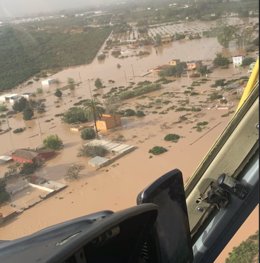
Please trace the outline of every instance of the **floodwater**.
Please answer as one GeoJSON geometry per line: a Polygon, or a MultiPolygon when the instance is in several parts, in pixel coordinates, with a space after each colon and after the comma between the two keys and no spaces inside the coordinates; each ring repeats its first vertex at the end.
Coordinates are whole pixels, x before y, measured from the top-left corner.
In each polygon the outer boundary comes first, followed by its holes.
{"type": "MultiPolygon", "coordinates": [[[[116,211],[135,205],[137,194],[144,188],[160,176],[172,169],[178,168],[183,172],[184,182],[189,178],[210,148],[226,126],[232,115],[225,117],[221,116],[228,111],[218,110],[206,102],[207,95],[212,92],[210,85],[218,78],[236,78],[246,75],[246,71],[231,68],[227,70],[218,70],[208,77],[212,80],[200,87],[194,87],[194,91],[198,92],[199,96],[190,99],[190,105],[201,104],[202,112],[190,114],[187,122],[176,124],[183,112],[170,111],[166,114],[153,114],[150,110],[146,110],[147,116],[142,119],[131,118],[125,119],[123,127],[107,134],[103,134],[104,138],[114,139],[122,135],[125,139],[124,143],[137,146],[136,150],[113,164],[97,172],[88,167],[86,159],[77,157],[78,148],[83,144],[79,134],[70,132],[68,125],[62,123],[59,117],[53,115],[62,113],[80,99],[90,98],[90,89],[94,90],[94,80],[98,77],[102,79],[106,87],[103,92],[107,92],[111,86],[126,86],[131,81],[137,82],[147,80],[153,81],[157,78],[155,75],[141,76],[150,69],[166,63],[175,58],[185,61],[192,60],[212,60],[222,49],[215,38],[207,38],[198,40],[174,42],[161,48],[149,48],[151,55],[141,58],[133,57],[119,59],[109,56],[102,62],[95,60],[90,64],[63,70],[51,77],[60,79],[62,87],[66,83],[68,78],[73,78],[82,84],[73,92],[65,91],[62,99],[58,100],[53,94],[56,87],[51,87],[38,97],[46,99],[47,112],[36,119],[25,122],[19,114],[13,118],[9,118],[9,124],[12,128],[27,127],[26,131],[21,134],[8,133],[0,136],[1,154],[20,147],[35,147],[40,145],[43,138],[50,134],[58,134],[63,140],[65,147],[56,158],[47,162],[45,166],[37,172],[39,176],[58,181],[64,182],[63,178],[68,168],[71,164],[79,163],[85,166],[78,181],[70,182],[68,188],[21,214],[14,221],[0,228],[1,239],[13,239],[29,234],[48,226],[73,218],[101,210],[110,209],[116,211]],[[168,152],[160,156],[150,157],[148,150],[157,145],[167,147],[168,152]],[[181,139],[177,144],[163,141],[164,136],[169,133],[176,133],[181,135],[181,139]],[[206,121],[210,124],[201,134],[192,128],[199,121],[206,121]],[[114,85],[108,83],[109,80],[115,80],[114,85]],[[116,68],[118,63],[122,65],[120,69],[116,68]],[[217,127],[208,132],[211,127],[217,127]],[[211,106],[211,110],[206,109],[211,106]]],[[[179,92],[170,105],[162,107],[158,112],[167,107],[180,104],[179,100],[188,99],[183,93],[183,86],[190,86],[193,80],[186,77],[169,84],[159,92],[147,95],[152,99],[161,96],[163,92],[179,92]]],[[[40,82],[24,87],[20,87],[12,92],[33,92],[40,86],[40,82]]],[[[135,107],[139,104],[145,104],[146,100],[133,99],[124,103],[124,107],[135,107]]],[[[234,102],[233,111],[238,101],[228,94],[224,94],[234,102]]],[[[0,166],[1,175],[7,167],[0,166]]],[[[170,98],[161,97],[165,100],[170,98]]]]}

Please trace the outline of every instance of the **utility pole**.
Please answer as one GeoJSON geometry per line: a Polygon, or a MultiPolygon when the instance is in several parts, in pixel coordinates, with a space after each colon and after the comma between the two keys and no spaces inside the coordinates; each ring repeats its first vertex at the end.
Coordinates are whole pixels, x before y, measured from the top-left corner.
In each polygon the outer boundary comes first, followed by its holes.
{"type": "Polygon", "coordinates": [[[6,121],[8,129],[9,137],[10,137],[11,147],[12,148],[11,151],[15,150],[14,149],[14,146],[12,138],[11,129],[9,123],[9,119],[7,115],[6,117],[6,121]]]}
{"type": "Polygon", "coordinates": [[[79,73],[79,79],[80,85],[82,83],[80,71],[79,73]]]}
{"type": "Polygon", "coordinates": [[[97,119],[96,116],[96,106],[93,98],[92,93],[90,82],[89,78],[88,80],[89,89],[91,100],[91,106],[93,113],[94,126],[96,134],[96,138],[99,139],[98,130],[96,124],[97,119]]]}
{"type": "Polygon", "coordinates": [[[125,70],[124,71],[124,75],[126,83],[127,86],[127,76],[125,70]]]}
{"type": "Polygon", "coordinates": [[[131,65],[133,77],[134,83],[135,81],[135,76],[134,71],[132,63],[131,65]]]}

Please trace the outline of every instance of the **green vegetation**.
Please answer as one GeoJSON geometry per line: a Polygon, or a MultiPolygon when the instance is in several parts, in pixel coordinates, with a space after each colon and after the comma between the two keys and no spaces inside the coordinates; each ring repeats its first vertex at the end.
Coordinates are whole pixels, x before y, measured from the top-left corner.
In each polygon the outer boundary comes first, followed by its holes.
{"type": "Polygon", "coordinates": [[[87,146],[83,146],[79,151],[79,154],[77,155],[82,156],[93,157],[98,156],[103,157],[107,155],[108,154],[108,150],[103,146],[99,145],[101,146],[97,146],[85,145],[87,146]]]}
{"type": "Polygon", "coordinates": [[[44,139],[43,143],[45,147],[53,150],[59,150],[63,147],[63,143],[61,139],[56,135],[49,135],[48,137],[44,139]]]}
{"type": "Polygon", "coordinates": [[[24,163],[20,168],[20,173],[18,174],[24,175],[28,175],[32,174],[36,171],[39,166],[40,165],[38,165],[35,163],[24,163]]]}
{"type": "Polygon", "coordinates": [[[169,134],[165,136],[164,139],[165,141],[169,141],[177,143],[180,138],[180,136],[176,134],[169,134]]]}
{"type": "Polygon", "coordinates": [[[12,108],[13,108],[14,111],[18,112],[22,112],[25,108],[29,106],[29,104],[28,100],[23,97],[18,100],[16,101],[15,102],[12,108]]]}
{"type": "Polygon", "coordinates": [[[242,63],[243,68],[244,67],[249,65],[253,63],[254,61],[255,63],[255,59],[251,57],[245,57],[242,63]]]}
{"type": "Polygon", "coordinates": [[[25,131],[26,128],[18,128],[14,130],[13,131],[14,134],[21,133],[24,131],[25,131]]]}
{"type": "Polygon", "coordinates": [[[235,36],[236,28],[234,26],[230,26],[224,25],[219,28],[217,36],[218,41],[223,47],[228,48],[229,46],[230,41],[235,38],[235,36]]]}
{"type": "Polygon", "coordinates": [[[70,90],[74,90],[76,85],[75,80],[72,78],[68,78],[67,82],[68,84],[68,86],[70,90]]]}
{"type": "Polygon", "coordinates": [[[156,146],[149,150],[149,153],[152,153],[154,155],[159,155],[168,151],[166,148],[160,146],[156,146]]]}
{"type": "Polygon", "coordinates": [[[145,115],[146,114],[142,111],[138,110],[137,112],[136,110],[136,116],[139,117],[144,117],[145,115]]]}
{"type": "Polygon", "coordinates": [[[100,78],[97,78],[95,81],[95,86],[97,89],[102,88],[103,88],[103,84],[100,78]]]}
{"type": "Polygon", "coordinates": [[[87,129],[83,129],[81,132],[81,137],[83,140],[87,140],[94,139],[96,136],[95,130],[91,128],[85,128],[87,129]]]}
{"type": "Polygon", "coordinates": [[[213,60],[213,64],[216,66],[226,66],[230,64],[228,63],[230,63],[228,58],[225,57],[220,54],[217,54],[216,58],[213,60]]]}
{"type": "Polygon", "coordinates": [[[10,199],[10,195],[9,194],[6,190],[6,183],[4,178],[0,178],[0,204],[1,204],[9,200],[10,199]]]}
{"type": "Polygon", "coordinates": [[[66,174],[65,177],[68,180],[75,180],[79,178],[79,174],[83,167],[79,165],[73,165],[68,168],[70,169],[68,169],[66,174]]]}
{"type": "Polygon", "coordinates": [[[172,76],[179,77],[183,74],[186,69],[186,67],[187,67],[185,62],[180,62],[182,63],[179,63],[175,66],[170,66],[165,69],[164,69],[159,72],[159,76],[162,77],[172,76]]]}
{"type": "Polygon", "coordinates": [[[3,104],[0,104],[0,112],[4,112],[8,110],[7,106],[3,104]]]}
{"type": "Polygon", "coordinates": [[[34,115],[34,112],[32,108],[28,106],[23,110],[23,119],[26,120],[31,120],[34,115]]]}
{"type": "Polygon", "coordinates": [[[73,21],[67,25],[62,25],[56,21],[55,26],[45,25],[47,22],[27,24],[27,27],[10,26],[1,27],[0,32],[0,66],[1,70],[0,75],[0,84],[1,90],[9,89],[25,81],[34,75],[44,70],[48,70],[52,69],[57,70],[66,67],[89,63],[93,60],[100,47],[111,32],[111,27],[88,28],[79,34],[70,33],[70,27],[73,27],[73,21]],[[37,30],[38,27],[47,28],[44,30],[37,30]]]}
{"type": "Polygon", "coordinates": [[[161,89],[161,85],[157,83],[158,84],[150,84],[142,86],[138,86],[133,90],[131,90],[121,91],[115,94],[114,95],[114,96],[118,96],[119,100],[125,100],[139,96],[154,91],[161,89]]]}
{"type": "Polygon", "coordinates": [[[88,121],[88,118],[86,110],[82,108],[78,107],[73,107],[63,114],[62,120],[66,123],[70,124],[75,123],[83,123],[88,121]]]}
{"type": "Polygon", "coordinates": [[[195,131],[201,132],[208,124],[208,122],[204,121],[203,122],[199,122],[196,124],[197,125],[192,128],[197,130],[195,131]]]}
{"type": "Polygon", "coordinates": [[[60,89],[56,89],[55,93],[54,94],[57,98],[61,98],[63,94],[61,90],[60,89]]]}
{"type": "Polygon", "coordinates": [[[122,110],[123,116],[128,117],[135,116],[136,114],[135,110],[131,109],[127,109],[123,111],[122,110]]]}
{"type": "Polygon", "coordinates": [[[40,95],[41,94],[43,94],[43,89],[41,88],[37,88],[36,91],[36,93],[40,95]]]}
{"type": "Polygon", "coordinates": [[[229,256],[225,261],[225,263],[242,263],[249,262],[247,263],[255,262],[259,262],[259,232],[258,230],[255,234],[250,236],[247,240],[242,242],[239,246],[234,248],[230,254],[229,252],[229,256]]]}

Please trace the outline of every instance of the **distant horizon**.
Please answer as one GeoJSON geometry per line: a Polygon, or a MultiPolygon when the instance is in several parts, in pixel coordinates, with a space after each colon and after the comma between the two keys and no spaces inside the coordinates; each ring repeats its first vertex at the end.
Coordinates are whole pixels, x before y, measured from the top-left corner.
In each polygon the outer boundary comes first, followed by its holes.
{"type": "MultiPolygon", "coordinates": [[[[0,18],[4,19],[20,17],[26,17],[31,16],[44,15],[53,13],[57,13],[63,11],[76,10],[82,8],[88,8],[95,7],[97,8],[103,5],[113,4],[119,2],[124,2],[117,0],[88,0],[87,2],[83,0],[74,0],[73,2],[69,0],[0,0],[0,18]]],[[[132,1],[128,0],[126,1],[132,1]]]]}

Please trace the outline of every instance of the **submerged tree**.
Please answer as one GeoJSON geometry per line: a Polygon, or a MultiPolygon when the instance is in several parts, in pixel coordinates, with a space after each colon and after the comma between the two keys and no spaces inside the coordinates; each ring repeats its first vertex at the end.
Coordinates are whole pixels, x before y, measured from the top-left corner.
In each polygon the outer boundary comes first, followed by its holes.
{"type": "Polygon", "coordinates": [[[230,41],[234,39],[235,38],[236,28],[233,26],[222,25],[218,30],[217,38],[219,43],[224,47],[228,49],[230,41]]]}
{"type": "Polygon", "coordinates": [[[63,147],[63,143],[61,139],[56,135],[49,135],[48,137],[44,139],[43,143],[45,147],[53,150],[58,150],[62,148],[63,147]]]}
{"type": "Polygon", "coordinates": [[[91,112],[92,114],[93,119],[95,128],[95,130],[97,138],[98,138],[98,132],[96,124],[97,120],[101,119],[102,115],[105,111],[103,107],[101,106],[102,104],[98,101],[94,99],[88,99],[84,104],[86,110],[91,112]]]}

